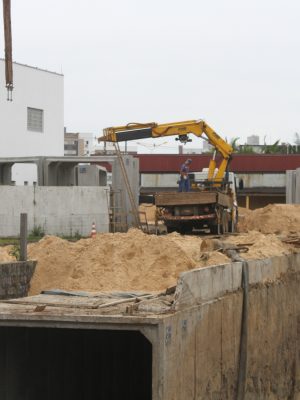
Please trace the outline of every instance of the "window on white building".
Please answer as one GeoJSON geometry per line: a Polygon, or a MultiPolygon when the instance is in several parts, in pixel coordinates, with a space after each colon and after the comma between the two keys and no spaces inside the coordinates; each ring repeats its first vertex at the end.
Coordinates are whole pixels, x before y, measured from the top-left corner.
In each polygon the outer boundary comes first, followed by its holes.
{"type": "Polygon", "coordinates": [[[34,108],[27,107],[27,129],[30,131],[39,132],[43,132],[44,123],[44,119],[43,110],[34,108]]]}

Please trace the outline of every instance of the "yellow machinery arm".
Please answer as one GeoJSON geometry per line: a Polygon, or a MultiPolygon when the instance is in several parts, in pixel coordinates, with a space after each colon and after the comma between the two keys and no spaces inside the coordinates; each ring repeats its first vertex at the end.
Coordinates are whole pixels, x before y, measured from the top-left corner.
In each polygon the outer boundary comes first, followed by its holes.
{"type": "Polygon", "coordinates": [[[99,141],[116,142],[132,140],[137,140],[145,138],[154,138],[178,135],[178,140],[183,143],[191,141],[188,137],[188,134],[193,134],[198,137],[206,135],[206,140],[222,155],[223,159],[218,168],[218,172],[215,174],[216,167],[215,154],[209,165],[208,180],[212,180],[218,182],[222,181],[233,150],[232,146],[224,140],[203,120],[191,120],[165,124],[149,123],[144,124],[138,123],[131,123],[125,126],[113,127],[107,128],[103,130],[103,136],[97,139],[99,141]]]}

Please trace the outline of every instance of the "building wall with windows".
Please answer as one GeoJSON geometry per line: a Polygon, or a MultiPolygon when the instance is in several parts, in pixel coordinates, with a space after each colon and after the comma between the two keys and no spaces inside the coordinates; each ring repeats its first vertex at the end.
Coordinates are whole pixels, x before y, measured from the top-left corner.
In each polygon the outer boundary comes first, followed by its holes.
{"type": "Polygon", "coordinates": [[[81,156],[85,155],[84,150],[84,140],[79,137],[79,133],[65,133],[64,136],[64,155],[67,156],[81,156]]]}
{"type": "MultiPolygon", "coordinates": [[[[98,144],[96,135],[90,132],[81,132],[80,131],[79,136],[84,142],[84,145],[83,154],[89,156],[94,153],[96,145],[98,144]]],[[[100,135],[101,134],[97,135],[100,136],[100,135]]]]}
{"type": "Polygon", "coordinates": [[[64,156],[64,79],[63,75],[16,63],[13,64],[14,81],[13,100],[12,102],[6,100],[5,77],[5,67],[4,60],[0,58],[0,138],[1,142],[0,149],[0,157],[43,156],[64,156]]]}

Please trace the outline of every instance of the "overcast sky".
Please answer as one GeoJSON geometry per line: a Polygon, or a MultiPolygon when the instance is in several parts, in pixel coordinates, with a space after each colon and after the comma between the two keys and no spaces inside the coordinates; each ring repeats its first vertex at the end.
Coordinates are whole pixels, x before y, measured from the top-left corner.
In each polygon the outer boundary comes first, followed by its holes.
{"type": "MultiPolygon", "coordinates": [[[[148,0],[12,0],[13,48],[13,57],[15,61],[63,73],[65,77],[65,124],[69,131],[93,132],[98,136],[104,127],[135,122],[167,122],[203,118],[224,138],[240,137],[242,144],[249,135],[256,134],[269,143],[279,140],[293,142],[295,132],[300,132],[300,0],[148,0]]],[[[4,49],[2,32],[0,44],[4,49]]]]}

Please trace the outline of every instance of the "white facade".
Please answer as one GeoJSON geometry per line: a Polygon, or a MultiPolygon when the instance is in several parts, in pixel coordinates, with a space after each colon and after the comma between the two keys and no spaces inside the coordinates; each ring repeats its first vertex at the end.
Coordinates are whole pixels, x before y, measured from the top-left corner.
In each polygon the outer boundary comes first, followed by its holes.
{"type": "Polygon", "coordinates": [[[89,156],[92,154],[94,154],[97,143],[97,138],[95,134],[88,132],[90,133],[85,132],[85,133],[80,132],[79,135],[80,139],[83,139],[84,143],[84,155],[88,155],[89,156]]]}
{"type": "Polygon", "coordinates": [[[250,135],[252,136],[248,136],[247,139],[247,145],[259,145],[259,136],[257,135],[250,135]]]}
{"type": "MultiPolygon", "coordinates": [[[[0,157],[50,156],[64,156],[64,79],[63,75],[20,64],[16,63],[13,64],[14,81],[13,100],[12,102],[6,100],[5,77],[5,64],[3,59],[0,59],[0,138],[1,142],[0,151],[0,157]]],[[[34,167],[29,168],[25,174],[26,169],[19,165],[14,167],[13,172],[13,180],[17,180],[17,184],[22,184],[25,179],[31,183],[34,178],[31,173],[27,175],[34,167]]]]}

